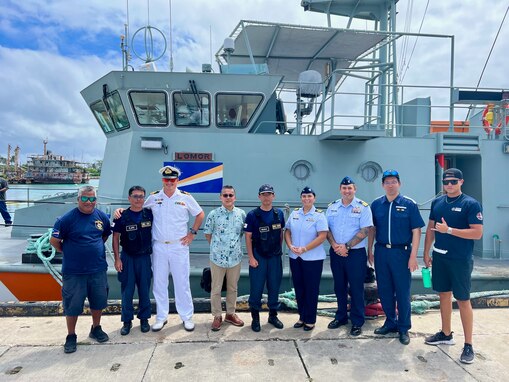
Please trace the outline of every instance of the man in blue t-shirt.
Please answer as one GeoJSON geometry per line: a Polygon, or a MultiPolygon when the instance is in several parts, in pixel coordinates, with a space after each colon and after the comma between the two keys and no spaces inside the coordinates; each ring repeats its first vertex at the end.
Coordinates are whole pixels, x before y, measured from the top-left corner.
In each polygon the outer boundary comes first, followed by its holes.
{"type": "Polygon", "coordinates": [[[259,197],[261,205],[247,214],[244,228],[246,239],[246,247],[249,259],[250,293],[249,302],[252,318],[251,329],[256,332],[261,331],[259,312],[261,308],[261,300],[265,284],[267,284],[269,314],[268,323],[279,329],[283,329],[283,323],[277,318],[277,312],[279,305],[278,296],[282,278],[282,235],[285,224],[284,214],[281,210],[273,207],[273,201],[275,197],[274,189],[271,185],[265,184],[259,188],[259,197]]]}
{"type": "Polygon", "coordinates": [[[431,345],[446,344],[450,345],[454,344],[451,326],[452,304],[452,294],[456,298],[460,312],[461,319],[464,332],[465,342],[460,361],[468,364],[473,362],[475,356],[472,345],[473,323],[473,313],[470,301],[471,277],[473,266],[473,254],[474,240],[479,240],[483,233],[483,222],[482,209],[479,202],[461,191],[461,187],[464,182],[462,172],[454,167],[444,171],[442,181],[445,194],[432,202],[428,225],[426,233],[424,251],[424,262],[428,268],[433,262],[432,277],[433,289],[439,293],[442,328],[440,332],[426,338],[425,343],[431,345]],[[430,258],[430,250],[434,251],[430,258]]]}
{"type": "Polygon", "coordinates": [[[78,317],[82,313],[85,298],[88,298],[93,322],[89,337],[100,342],[108,341],[109,337],[102,329],[100,323],[102,311],[107,305],[108,288],[107,277],[107,266],[104,243],[112,232],[108,216],[103,212],[96,209],[96,192],[93,186],[83,186],[78,193],[78,207],[58,218],[54,226],[50,243],[56,250],[63,253],[62,270],[63,277],[62,294],[64,312],[66,319],[68,333],[64,347],[64,353],[71,353],[76,351],[77,339],[75,329],[78,317]]]}
{"type": "Polygon", "coordinates": [[[113,221],[113,237],[112,244],[115,260],[115,268],[118,273],[118,278],[121,284],[121,295],[122,299],[121,318],[123,325],[120,332],[122,336],[130,333],[134,316],[133,299],[135,290],[137,286],[139,300],[137,317],[140,321],[140,329],[144,334],[150,330],[149,320],[151,315],[150,289],[152,276],[151,262],[152,246],[152,229],[153,215],[151,210],[143,207],[146,191],[142,186],[133,186],[128,190],[130,207],[122,212],[121,216],[113,221]],[[120,245],[123,250],[120,252],[120,245]]]}

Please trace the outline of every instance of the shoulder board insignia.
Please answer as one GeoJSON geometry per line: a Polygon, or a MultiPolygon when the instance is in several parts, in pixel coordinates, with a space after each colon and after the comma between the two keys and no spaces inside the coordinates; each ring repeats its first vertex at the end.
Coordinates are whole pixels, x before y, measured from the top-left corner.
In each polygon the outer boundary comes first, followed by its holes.
{"type": "Polygon", "coordinates": [[[369,206],[369,204],[368,203],[364,201],[359,199],[359,202],[365,207],[369,206]]]}
{"type": "Polygon", "coordinates": [[[294,208],[294,211],[298,211],[300,209],[298,208],[294,208]]]}
{"type": "Polygon", "coordinates": [[[150,195],[153,195],[159,193],[159,190],[158,190],[151,192],[150,195]]]}
{"type": "Polygon", "coordinates": [[[321,209],[316,209],[315,211],[318,213],[323,213],[323,210],[321,209]]]}
{"type": "Polygon", "coordinates": [[[181,194],[188,195],[192,195],[188,192],[180,190],[181,194]]]}
{"type": "Polygon", "coordinates": [[[338,200],[333,201],[328,204],[328,207],[335,203],[339,202],[340,201],[342,200],[340,199],[336,199],[338,200]]]}

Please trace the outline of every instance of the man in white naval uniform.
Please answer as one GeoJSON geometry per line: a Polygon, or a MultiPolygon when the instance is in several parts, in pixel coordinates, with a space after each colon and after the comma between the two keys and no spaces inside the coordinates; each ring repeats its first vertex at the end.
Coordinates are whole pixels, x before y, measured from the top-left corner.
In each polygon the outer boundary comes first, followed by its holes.
{"type": "Polygon", "coordinates": [[[152,331],[160,331],[167,322],[169,308],[168,285],[170,272],[172,275],[175,294],[175,302],[177,311],[184,324],[184,328],[188,331],[194,330],[194,324],[192,318],[194,311],[189,278],[190,271],[189,246],[194,239],[205,215],[201,207],[191,195],[177,188],[178,181],[181,173],[177,167],[166,166],[159,170],[162,176],[163,188],[158,192],[151,194],[143,206],[152,210],[154,220],[152,230],[153,246],[152,262],[153,272],[153,292],[156,302],[157,312],[156,321],[152,326],[152,331]],[[190,215],[195,217],[192,227],[188,229],[190,215]]]}

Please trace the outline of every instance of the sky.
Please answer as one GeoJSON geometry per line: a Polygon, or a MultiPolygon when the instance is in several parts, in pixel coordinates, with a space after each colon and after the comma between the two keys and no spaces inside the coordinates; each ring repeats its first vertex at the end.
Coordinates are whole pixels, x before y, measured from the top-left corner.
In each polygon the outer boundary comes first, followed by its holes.
{"type": "MultiPolygon", "coordinates": [[[[49,140],[48,148],[55,153],[80,161],[91,162],[102,158],[106,141],[90,110],[81,97],[80,91],[109,71],[121,69],[120,36],[124,34],[124,26],[129,19],[131,35],[140,28],[149,25],[159,28],[170,39],[170,1],[172,5],[172,37],[174,71],[201,70],[201,63],[210,63],[212,57],[240,20],[272,21],[291,24],[327,26],[326,15],[304,11],[299,0],[131,0],[86,0],[0,0],[0,155],[6,156],[8,144],[20,147],[22,163],[29,154],[42,153],[44,138],[49,140]]],[[[421,33],[455,35],[455,72],[454,81],[457,86],[473,87],[477,84],[496,35],[509,3],[505,0],[399,0],[398,5],[397,30],[416,33],[422,24],[421,33]]],[[[437,46],[430,42],[421,40],[409,39],[398,44],[398,61],[405,83],[449,85],[443,72],[448,70],[448,65],[427,71],[423,69],[447,57],[448,46],[437,46]]],[[[509,20],[505,21],[481,81],[480,87],[509,88],[507,57],[509,50],[509,20]]],[[[169,60],[167,55],[156,64],[159,70],[169,70],[169,60]]],[[[358,21],[352,27],[359,29],[371,28],[368,22],[358,21]]],[[[333,27],[346,27],[346,20],[334,18],[333,27]]],[[[136,67],[142,62],[135,59],[132,64],[136,67]]]]}

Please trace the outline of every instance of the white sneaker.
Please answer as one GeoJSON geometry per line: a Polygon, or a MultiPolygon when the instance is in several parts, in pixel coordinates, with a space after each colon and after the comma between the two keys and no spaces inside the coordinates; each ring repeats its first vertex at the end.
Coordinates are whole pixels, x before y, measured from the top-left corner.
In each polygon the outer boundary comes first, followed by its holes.
{"type": "Polygon", "coordinates": [[[153,332],[155,332],[159,331],[167,324],[167,320],[162,321],[160,320],[156,320],[156,321],[151,327],[153,332]]]}
{"type": "Polygon", "coordinates": [[[195,325],[193,321],[191,319],[189,320],[183,321],[184,327],[186,331],[193,331],[195,329],[195,325]]]}

